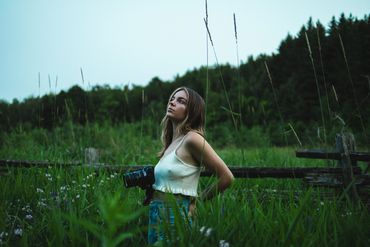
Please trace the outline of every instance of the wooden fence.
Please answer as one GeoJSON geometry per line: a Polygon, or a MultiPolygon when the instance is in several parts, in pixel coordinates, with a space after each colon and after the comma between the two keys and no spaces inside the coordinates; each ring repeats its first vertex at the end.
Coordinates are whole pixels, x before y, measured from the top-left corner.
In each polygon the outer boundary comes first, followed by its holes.
{"type": "MultiPolygon", "coordinates": [[[[293,179],[302,179],[309,184],[313,186],[322,186],[336,188],[343,192],[344,190],[354,200],[361,198],[370,206],[370,176],[369,172],[370,160],[370,153],[360,152],[356,152],[355,147],[355,141],[353,135],[349,134],[338,134],[336,138],[336,151],[312,150],[302,150],[296,151],[296,158],[322,159],[337,160],[337,167],[259,167],[231,166],[229,167],[235,178],[270,178],[293,179]],[[357,162],[367,162],[367,167],[361,168],[357,162]]],[[[85,156],[86,162],[80,162],[62,163],[46,161],[5,160],[0,160],[0,174],[4,175],[8,173],[10,167],[21,168],[25,168],[36,167],[40,168],[55,167],[71,168],[76,167],[87,167],[97,171],[104,170],[111,172],[124,172],[142,168],[144,165],[113,165],[98,163],[98,153],[93,149],[90,148],[85,150],[85,156]]],[[[203,170],[200,176],[212,176],[212,171],[203,170]]]]}

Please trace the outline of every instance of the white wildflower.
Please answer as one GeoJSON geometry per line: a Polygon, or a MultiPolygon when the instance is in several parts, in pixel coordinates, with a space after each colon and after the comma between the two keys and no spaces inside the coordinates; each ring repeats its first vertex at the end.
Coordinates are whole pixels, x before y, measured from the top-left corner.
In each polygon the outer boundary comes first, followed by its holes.
{"type": "Polygon", "coordinates": [[[17,236],[22,236],[23,232],[24,231],[20,228],[18,228],[14,230],[14,234],[17,236]]]}
{"type": "Polygon", "coordinates": [[[82,184],[82,187],[85,188],[87,187],[86,184],[82,184]]]}
{"type": "Polygon", "coordinates": [[[208,228],[205,234],[206,237],[209,237],[212,232],[212,228],[208,228]]]}
{"type": "Polygon", "coordinates": [[[28,214],[24,217],[28,220],[32,220],[33,218],[34,217],[30,214],[28,214]]]}
{"type": "Polygon", "coordinates": [[[323,200],[322,202],[321,200],[320,205],[323,206],[324,204],[323,200]]]}
{"type": "Polygon", "coordinates": [[[200,229],[200,231],[204,236],[209,237],[212,232],[212,228],[208,228],[204,226],[203,225],[200,229]]]}
{"type": "Polygon", "coordinates": [[[37,206],[42,207],[47,207],[47,204],[42,201],[40,202],[39,203],[38,201],[37,206]]]}
{"type": "Polygon", "coordinates": [[[74,180],[72,180],[72,184],[76,184],[76,181],[74,180]]]}
{"type": "Polygon", "coordinates": [[[38,188],[36,188],[36,192],[39,193],[44,193],[44,191],[42,189],[38,188]]]}
{"type": "Polygon", "coordinates": [[[66,190],[66,186],[61,186],[60,189],[62,191],[66,190]]]}
{"type": "Polygon", "coordinates": [[[220,240],[219,245],[219,247],[229,247],[230,246],[229,243],[224,240],[220,240]]]}
{"type": "Polygon", "coordinates": [[[80,195],[78,193],[76,196],[76,199],[79,199],[80,197],[80,195]]]}

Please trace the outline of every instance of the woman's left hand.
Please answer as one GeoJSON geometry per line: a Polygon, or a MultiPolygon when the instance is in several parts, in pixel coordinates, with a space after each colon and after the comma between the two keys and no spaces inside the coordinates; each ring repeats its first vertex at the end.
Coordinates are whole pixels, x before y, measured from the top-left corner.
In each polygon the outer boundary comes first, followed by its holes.
{"type": "Polygon", "coordinates": [[[189,205],[188,213],[188,217],[194,217],[196,214],[196,202],[194,199],[189,205]]]}

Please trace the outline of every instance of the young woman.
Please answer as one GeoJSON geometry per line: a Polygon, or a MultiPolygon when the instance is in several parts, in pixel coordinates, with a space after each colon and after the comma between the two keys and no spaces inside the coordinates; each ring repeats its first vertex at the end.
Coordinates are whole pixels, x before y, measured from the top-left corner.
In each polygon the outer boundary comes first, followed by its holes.
{"type": "Polygon", "coordinates": [[[194,215],[195,211],[195,198],[202,200],[206,200],[210,199],[230,186],[234,178],[231,172],[226,165],[204,138],[204,128],[205,106],[203,98],[196,92],[190,88],[180,87],[173,92],[170,97],[167,105],[166,114],[162,121],[162,135],[163,149],[159,152],[160,160],[155,167],[154,174],[155,178],[153,198],[150,203],[148,241],[150,245],[159,240],[163,240],[164,236],[160,226],[164,220],[172,226],[174,223],[174,212],[168,200],[168,194],[172,195],[175,199],[183,218],[194,215]],[[204,191],[198,196],[197,189],[202,166],[214,172],[218,178],[218,182],[204,191]]]}

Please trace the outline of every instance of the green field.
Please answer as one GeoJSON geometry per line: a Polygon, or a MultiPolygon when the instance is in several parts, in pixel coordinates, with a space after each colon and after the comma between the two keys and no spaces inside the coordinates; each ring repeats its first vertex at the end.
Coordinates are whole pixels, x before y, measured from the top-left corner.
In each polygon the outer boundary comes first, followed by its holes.
{"type": "MultiPolygon", "coordinates": [[[[140,205],[145,193],[139,189],[127,189],[123,187],[122,174],[102,172],[97,173],[87,168],[56,168],[51,166],[47,168],[10,169],[8,174],[0,177],[0,246],[145,246],[147,239],[148,208],[140,205]]],[[[286,179],[236,179],[235,183],[222,195],[210,201],[197,203],[197,216],[191,229],[182,224],[177,224],[175,230],[178,237],[173,239],[168,246],[370,246],[370,212],[360,204],[353,204],[339,193],[328,198],[334,191],[321,188],[311,188],[300,180],[286,179]]],[[[84,157],[84,147],[94,147],[101,150],[101,162],[112,164],[155,164],[157,160],[156,154],[160,147],[158,129],[144,129],[142,125],[98,126],[79,127],[67,124],[50,132],[40,129],[26,131],[19,129],[4,135],[0,153],[0,159],[48,160],[61,162],[82,161],[84,157]]],[[[295,158],[294,153],[297,147],[274,147],[267,145],[244,145],[239,148],[214,141],[215,149],[228,165],[292,167],[297,166],[336,166],[333,162],[302,159],[295,158]]],[[[204,188],[216,179],[202,177],[200,187],[204,188]]]]}

